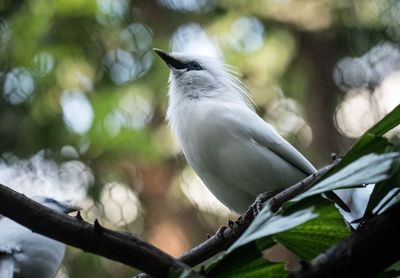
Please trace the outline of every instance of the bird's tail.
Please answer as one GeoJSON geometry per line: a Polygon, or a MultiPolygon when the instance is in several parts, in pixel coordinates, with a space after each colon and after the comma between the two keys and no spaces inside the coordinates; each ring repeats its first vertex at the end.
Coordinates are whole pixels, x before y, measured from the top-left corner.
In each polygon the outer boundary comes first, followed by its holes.
{"type": "Polygon", "coordinates": [[[14,269],[15,267],[13,258],[9,255],[4,255],[3,257],[0,253],[0,277],[3,278],[13,278],[14,273],[14,269]]]}

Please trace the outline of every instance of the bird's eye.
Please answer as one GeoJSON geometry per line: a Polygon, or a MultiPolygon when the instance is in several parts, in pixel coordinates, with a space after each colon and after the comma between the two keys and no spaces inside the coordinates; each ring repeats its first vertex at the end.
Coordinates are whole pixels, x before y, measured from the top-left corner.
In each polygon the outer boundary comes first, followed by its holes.
{"type": "Polygon", "coordinates": [[[188,70],[202,70],[202,67],[198,64],[200,63],[195,62],[191,62],[188,64],[187,65],[188,70]]]}

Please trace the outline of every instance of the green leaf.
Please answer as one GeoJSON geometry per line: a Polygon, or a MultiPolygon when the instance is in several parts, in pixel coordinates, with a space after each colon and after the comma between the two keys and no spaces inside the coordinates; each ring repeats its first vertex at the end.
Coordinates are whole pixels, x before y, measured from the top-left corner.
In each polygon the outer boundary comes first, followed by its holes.
{"type": "Polygon", "coordinates": [[[345,224],[343,218],[335,207],[328,202],[325,205],[317,207],[315,211],[320,215],[318,217],[301,225],[273,236],[274,240],[282,244],[303,260],[307,261],[312,259],[335,244],[344,239],[350,234],[349,230],[345,224]]]}
{"type": "Polygon", "coordinates": [[[278,264],[269,262],[262,258],[260,258],[255,261],[251,262],[252,263],[246,265],[242,268],[238,268],[232,267],[232,271],[225,271],[222,273],[209,275],[215,277],[229,277],[233,278],[235,277],[239,278],[256,277],[268,277],[285,278],[290,275],[284,271],[284,264],[280,263],[278,264]]]}
{"type": "Polygon", "coordinates": [[[374,153],[378,154],[383,153],[388,146],[389,142],[385,137],[375,136],[371,134],[367,134],[364,138],[359,140],[344,156],[340,162],[332,171],[336,171],[342,168],[361,157],[367,154],[374,153]]]}
{"type": "Polygon", "coordinates": [[[392,190],[384,197],[376,208],[374,208],[373,213],[375,214],[379,214],[385,211],[390,207],[398,202],[398,200],[394,198],[400,193],[400,188],[396,188],[395,190],[392,190]]]}
{"type": "Polygon", "coordinates": [[[376,278],[396,278],[400,277],[400,271],[398,270],[390,270],[386,271],[376,276],[376,278]]]}
{"type": "Polygon", "coordinates": [[[223,269],[215,269],[207,274],[207,276],[212,277],[228,277],[232,278],[237,277],[237,278],[264,277],[285,278],[290,275],[284,271],[284,264],[280,263],[273,263],[269,262],[262,258],[258,258],[258,259],[251,262],[247,264],[242,265],[238,268],[235,264],[229,264],[229,267],[223,269]]]}
{"type": "Polygon", "coordinates": [[[368,133],[377,136],[381,136],[383,135],[400,124],[400,105],[397,106],[381,120],[366,132],[368,133]]]}
{"type": "Polygon", "coordinates": [[[396,278],[400,277],[400,260],[389,267],[383,272],[380,274],[375,277],[377,278],[396,278]]]}
{"type": "Polygon", "coordinates": [[[391,178],[390,180],[386,180],[382,182],[377,183],[374,188],[371,194],[365,211],[364,216],[371,214],[372,212],[383,199],[395,186],[392,182],[391,178]]]}
{"type": "Polygon", "coordinates": [[[236,242],[229,248],[228,253],[248,243],[256,240],[262,238],[287,230],[302,224],[308,221],[317,217],[318,215],[314,213],[314,208],[308,208],[297,211],[289,215],[273,214],[270,209],[269,206],[265,206],[260,213],[254,220],[248,228],[236,242]]]}
{"type": "Polygon", "coordinates": [[[373,153],[362,157],[348,165],[342,169],[321,181],[305,192],[294,198],[291,202],[295,202],[310,196],[337,189],[358,186],[365,184],[377,183],[389,179],[391,176],[390,170],[393,161],[400,156],[400,153],[396,152],[387,153],[378,155],[373,153]]]}
{"type": "Polygon", "coordinates": [[[186,268],[188,269],[178,270],[173,270],[168,273],[168,277],[171,278],[188,278],[197,277],[199,276],[194,274],[192,269],[186,268]]]}
{"type": "MultiPolygon", "coordinates": [[[[212,277],[217,276],[228,276],[227,273],[229,273],[229,277],[232,275],[236,275],[245,272],[252,273],[262,271],[263,267],[264,268],[268,268],[270,270],[277,271],[281,268],[272,267],[272,263],[262,259],[262,254],[260,250],[263,250],[274,245],[276,243],[269,238],[269,239],[262,241],[262,248],[258,248],[260,247],[254,241],[252,244],[248,244],[239,248],[238,252],[235,250],[231,252],[226,252],[222,255],[217,258],[207,269],[207,275],[212,277]]],[[[276,272],[272,277],[279,276],[276,272]]],[[[267,271],[266,269],[263,271],[267,271]]]]}

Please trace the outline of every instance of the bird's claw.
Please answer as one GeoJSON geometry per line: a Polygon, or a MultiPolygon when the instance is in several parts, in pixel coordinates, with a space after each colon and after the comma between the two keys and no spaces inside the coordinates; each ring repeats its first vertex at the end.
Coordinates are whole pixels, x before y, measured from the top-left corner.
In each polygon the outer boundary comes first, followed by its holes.
{"type": "Polygon", "coordinates": [[[231,229],[233,229],[234,225],[236,222],[235,220],[235,222],[231,220],[228,220],[227,225],[225,225],[219,228],[217,232],[216,233],[217,237],[225,238],[224,237],[224,231],[229,227],[231,229]]]}
{"type": "Polygon", "coordinates": [[[216,233],[216,236],[220,238],[224,238],[224,232],[227,228],[227,226],[221,226],[216,233]]]}
{"type": "Polygon", "coordinates": [[[253,216],[255,217],[259,214],[262,209],[262,203],[260,204],[261,203],[257,200],[255,203],[255,204],[252,205],[253,216]]]}
{"type": "Polygon", "coordinates": [[[272,191],[274,192],[266,192],[258,195],[255,201],[252,206],[253,214],[255,218],[259,213],[260,213],[264,206],[264,203],[278,193],[277,191],[272,191]]]}
{"type": "Polygon", "coordinates": [[[239,225],[240,227],[242,220],[243,217],[241,216],[240,215],[236,221],[234,221],[234,225],[235,223],[238,227],[239,225]]]}

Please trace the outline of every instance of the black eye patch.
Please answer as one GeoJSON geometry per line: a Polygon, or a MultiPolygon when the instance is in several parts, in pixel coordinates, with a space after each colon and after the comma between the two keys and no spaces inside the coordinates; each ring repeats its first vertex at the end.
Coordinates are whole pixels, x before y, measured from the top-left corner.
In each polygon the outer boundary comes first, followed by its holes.
{"type": "Polygon", "coordinates": [[[186,64],[186,68],[189,70],[201,70],[203,69],[200,65],[199,63],[193,61],[191,62],[190,62],[186,64]]]}

